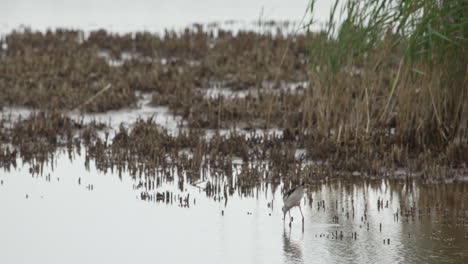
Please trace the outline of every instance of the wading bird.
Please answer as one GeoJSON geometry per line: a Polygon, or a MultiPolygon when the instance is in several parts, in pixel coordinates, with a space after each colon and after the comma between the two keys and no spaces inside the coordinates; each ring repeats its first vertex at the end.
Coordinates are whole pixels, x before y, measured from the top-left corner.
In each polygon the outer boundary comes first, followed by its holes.
{"type": "Polygon", "coordinates": [[[302,184],[291,189],[284,194],[283,199],[284,205],[282,208],[282,210],[284,214],[284,221],[285,219],[286,213],[289,212],[289,217],[291,221],[291,218],[290,209],[296,206],[298,206],[300,210],[302,217],[302,221],[304,221],[304,217],[301,208],[300,204],[301,200],[302,199],[304,194],[305,185],[303,182],[302,184]]]}

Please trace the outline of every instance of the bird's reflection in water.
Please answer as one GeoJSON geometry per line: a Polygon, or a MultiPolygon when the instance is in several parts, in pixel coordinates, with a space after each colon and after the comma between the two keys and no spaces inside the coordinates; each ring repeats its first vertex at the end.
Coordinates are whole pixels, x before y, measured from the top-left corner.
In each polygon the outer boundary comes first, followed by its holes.
{"type": "Polygon", "coordinates": [[[303,263],[303,259],[301,246],[298,243],[291,240],[291,229],[290,227],[288,232],[284,227],[283,234],[283,253],[287,264],[288,263],[303,263]]]}

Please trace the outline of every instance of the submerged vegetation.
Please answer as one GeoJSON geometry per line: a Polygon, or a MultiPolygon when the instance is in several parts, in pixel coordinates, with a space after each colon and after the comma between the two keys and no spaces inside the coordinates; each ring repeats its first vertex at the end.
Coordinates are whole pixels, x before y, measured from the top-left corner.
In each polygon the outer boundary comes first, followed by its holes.
{"type": "Polygon", "coordinates": [[[198,181],[207,170],[230,178],[237,163],[244,167],[238,176],[235,185],[241,189],[256,186],[263,180],[275,183],[328,178],[365,176],[376,177],[396,176],[417,177],[426,181],[444,181],[463,178],[467,176],[468,145],[467,30],[466,5],[463,1],[347,1],[343,6],[338,1],[331,12],[330,20],[322,31],[291,34],[288,25],[270,22],[261,32],[247,31],[233,32],[197,24],[180,32],[167,31],[162,35],[147,32],[119,35],[100,30],[88,33],[61,29],[44,33],[25,30],[9,33],[0,44],[0,108],[23,106],[41,111],[21,120],[6,120],[5,115],[0,123],[0,163],[4,169],[16,166],[17,155],[27,161],[44,161],[58,148],[66,148],[71,152],[84,146],[87,163],[92,159],[100,170],[129,170],[133,176],[144,174],[150,177],[160,170],[166,171],[169,177],[175,168],[192,182],[198,181]],[[70,111],[99,112],[137,106],[140,93],[152,93],[152,105],[167,107],[183,120],[175,134],[159,126],[153,119],[137,120],[129,127],[121,126],[112,134],[103,124],[79,122],[69,117],[70,111]]]}

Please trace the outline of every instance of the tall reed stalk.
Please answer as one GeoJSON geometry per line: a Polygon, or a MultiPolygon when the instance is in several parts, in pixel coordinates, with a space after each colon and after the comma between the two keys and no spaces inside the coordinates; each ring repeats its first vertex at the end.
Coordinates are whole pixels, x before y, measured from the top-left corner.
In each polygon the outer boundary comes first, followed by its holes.
{"type": "MultiPolygon", "coordinates": [[[[443,149],[452,144],[462,145],[466,149],[468,138],[468,2],[464,0],[350,0],[344,1],[336,0],[332,6],[328,22],[322,28],[320,32],[311,34],[309,75],[311,80],[304,109],[305,128],[315,131],[319,135],[342,143],[359,142],[399,144],[410,150],[443,149]]],[[[313,13],[316,0],[311,1],[311,9],[313,13]]]]}

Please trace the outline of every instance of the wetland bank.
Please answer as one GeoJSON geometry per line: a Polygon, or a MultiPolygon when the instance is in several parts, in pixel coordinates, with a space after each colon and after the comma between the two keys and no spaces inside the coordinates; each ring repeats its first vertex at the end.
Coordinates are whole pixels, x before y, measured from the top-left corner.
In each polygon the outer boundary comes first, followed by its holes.
{"type": "MultiPolygon", "coordinates": [[[[383,25],[365,25],[359,20],[350,20],[345,31],[318,33],[298,30],[300,23],[260,20],[251,24],[255,30],[227,30],[226,23],[194,24],[180,31],[117,33],[105,30],[86,31],[67,29],[41,31],[18,29],[2,36],[0,46],[0,204],[2,220],[0,224],[1,263],[118,262],[140,261],[228,263],[411,262],[464,263],[468,258],[468,170],[468,126],[466,46],[435,41],[423,48],[433,56],[419,57],[415,43],[423,43],[408,31],[378,33],[362,28],[383,29],[383,25]],[[282,192],[301,182],[310,183],[302,205],[306,220],[301,226],[299,210],[293,209],[294,222],[290,228],[282,221],[282,192]],[[430,49],[447,45],[443,55],[430,49]]],[[[457,41],[466,41],[457,30],[443,33],[457,41]]],[[[451,23],[465,25],[457,12],[449,13],[451,23]]],[[[364,15],[350,12],[347,17],[364,15]]]]}

